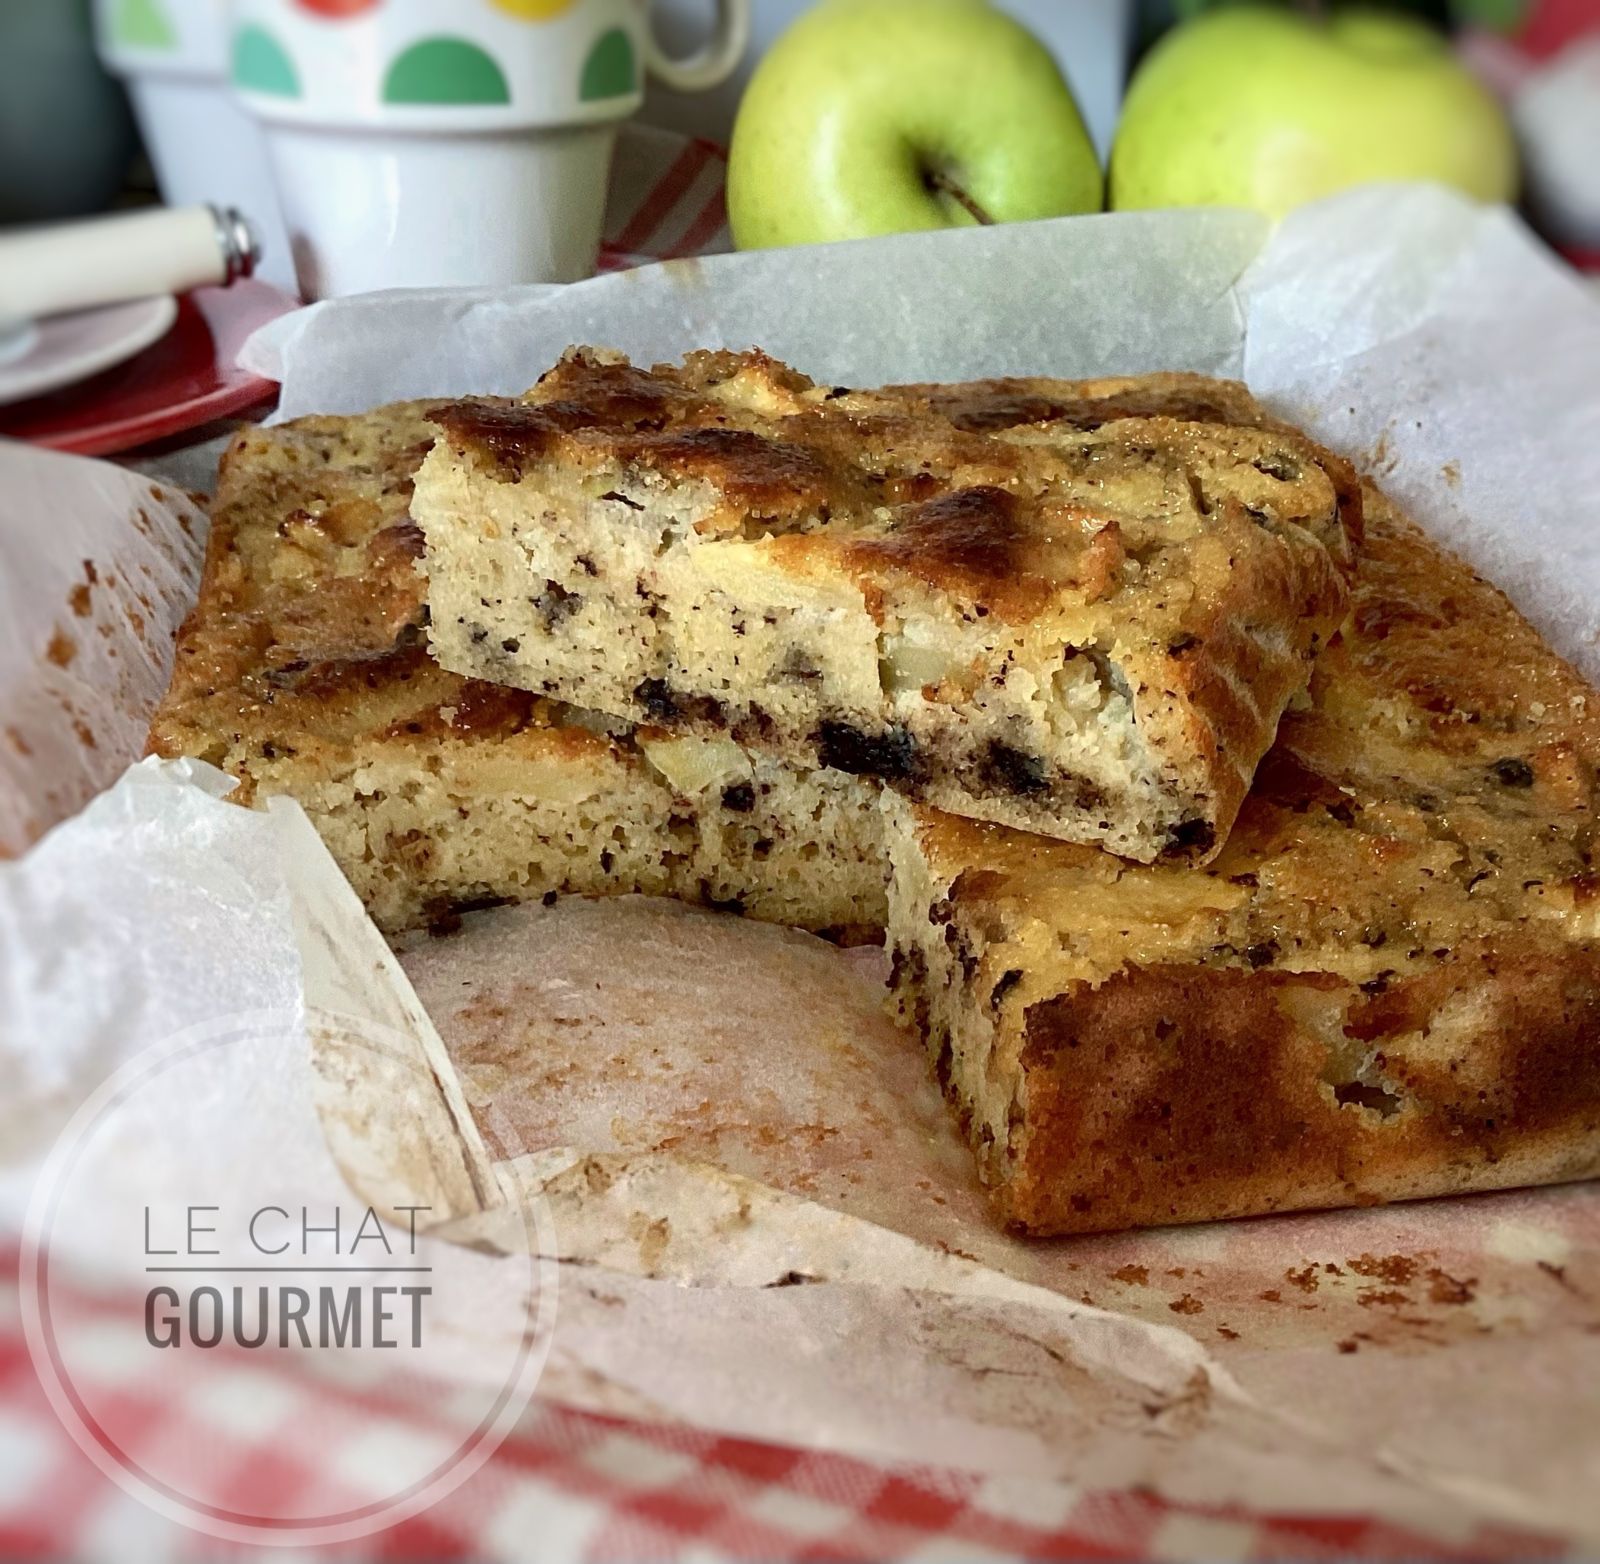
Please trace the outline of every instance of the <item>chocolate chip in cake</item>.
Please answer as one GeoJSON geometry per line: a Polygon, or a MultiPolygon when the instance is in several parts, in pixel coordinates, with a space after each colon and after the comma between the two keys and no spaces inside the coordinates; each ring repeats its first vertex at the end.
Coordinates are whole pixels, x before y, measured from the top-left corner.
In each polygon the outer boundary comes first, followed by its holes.
{"type": "Polygon", "coordinates": [[[1177,856],[1209,852],[1215,841],[1215,829],[1212,823],[1200,817],[1195,817],[1181,822],[1170,831],[1163,856],[1177,856]]]}
{"type": "Polygon", "coordinates": [[[820,726],[815,737],[822,766],[854,774],[872,775],[891,780],[911,779],[920,773],[921,763],[915,739],[905,728],[892,727],[879,734],[867,734],[850,724],[826,719],[820,726]]]}
{"type": "Polygon", "coordinates": [[[988,745],[981,771],[986,782],[1016,796],[1044,792],[1049,786],[1048,770],[1043,760],[996,739],[988,745]]]}
{"type": "Polygon", "coordinates": [[[1519,757],[1508,757],[1495,761],[1491,768],[1498,782],[1504,786],[1514,788],[1530,788],[1536,780],[1533,771],[1527,761],[1519,757]]]}
{"type": "Polygon", "coordinates": [[[1301,465],[1294,457],[1284,452],[1274,452],[1255,459],[1252,465],[1263,474],[1284,482],[1298,481],[1302,475],[1301,465]]]}
{"type": "Polygon", "coordinates": [[[649,716],[661,720],[669,720],[679,715],[679,708],[666,681],[658,678],[648,678],[638,683],[633,692],[634,699],[642,705],[649,716]]]}
{"type": "Polygon", "coordinates": [[[708,695],[690,695],[676,694],[673,698],[682,715],[714,727],[721,728],[726,726],[726,709],[721,701],[708,695]]]}
{"type": "Polygon", "coordinates": [[[1023,974],[1020,969],[1013,968],[1006,971],[996,983],[990,994],[989,1007],[991,1011],[997,1011],[1007,994],[1022,980],[1023,974]]]}
{"type": "Polygon", "coordinates": [[[583,597],[563,587],[553,580],[546,580],[543,590],[532,601],[546,630],[553,631],[582,607],[583,597]]]}

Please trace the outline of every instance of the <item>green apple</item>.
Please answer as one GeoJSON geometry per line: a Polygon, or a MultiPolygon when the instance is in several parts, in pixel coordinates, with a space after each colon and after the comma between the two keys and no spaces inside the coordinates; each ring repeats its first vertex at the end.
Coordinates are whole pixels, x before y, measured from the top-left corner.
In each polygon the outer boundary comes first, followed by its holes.
{"type": "Polygon", "coordinates": [[[1484,201],[1510,201],[1516,192],[1517,162],[1512,132],[1498,103],[1454,57],[1444,37],[1416,18],[1373,9],[1336,10],[1325,18],[1255,5],[1212,11],[1170,32],[1144,60],[1128,90],[1110,164],[1111,205],[1116,209],[1216,204],[1254,207],[1275,217],[1302,203],[1367,180],[1440,180],[1484,201]]]}
{"type": "Polygon", "coordinates": [[[739,248],[792,245],[986,222],[1005,222],[1101,209],[1102,171],[1071,92],[1049,53],[1027,30],[984,0],[823,0],[780,37],[758,66],[741,103],[731,142],[726,192],[733,235],[739,248]]]}

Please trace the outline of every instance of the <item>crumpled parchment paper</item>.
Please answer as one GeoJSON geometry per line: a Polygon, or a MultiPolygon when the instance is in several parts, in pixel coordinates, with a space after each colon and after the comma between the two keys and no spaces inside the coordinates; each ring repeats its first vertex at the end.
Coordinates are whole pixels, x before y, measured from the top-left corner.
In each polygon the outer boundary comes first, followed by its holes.
{"type": "MultiPolygon", "coordinates": [[[[1026,1482],[1150,1483],[1177,1496],[1274,1508],[1371,1511],[1451,1537],[1484,1520],[1600,1542],[1600,1197],[1587,1187],[1034,1245],[993,1230],[914,1044],[881,1020],[873,959],[789,933],[655,903],[567,904],[477,914],[450,940],[408,942],[388,966],[339,914],[318,939],[303,907],[330,872],[301,820],[292,842],[261,838],[259,860],[207,839],[222,804],[202,786],[146,769],[0,874],[0,1029],[0,1055],[18,1062],[22,1089],[3,1144],[19,1188],[38,1145],[74,1098],[146,1035],[119,1017],[200,1011],[250,990],[335,991],[382,1009],[437,1080],[438,1167],[459,1134],[466,1185],[447,1235],[514,1251],[528,1230],[507,1214],[536,1197],[551,1214],[564,1279],[545,1393],[616,1411],[673,1416],[776,1439],[972,1465],[1026,1482]],[[178,899],[158,912],[117,869],[114,839],[149,829],[151,869],[178,899]],[[39,930],[95,955],[96,1004],[87,1003],[39,930]],[[216,907],[240,920],[236,971],[194,934],[216,907]],[[206,912],[174,914],[190,884],[206,912]]],[[[1215,212],[1123,215],[679,263],[523,295],[398,295],[321,305],[269,327],[248,349],[251,365],[285,378],[285,412],[362,407],[389,397],[520,390],[573,340],[618,346],[647,361],[704,345],[760,345],[824,380],[873,381],[999,373],[1088,374],[1170,367],[1243,374],[1270,403],[1365,463],[1430,528],[1502,584],[1566,655],[1599,673],[1600,309],[1513,220],[1433,190],[1377,188],[1307,208],[1270,234],[1255,217],[1215,212]]],[[[398,1133],[343,1134],[333,1118],[334,1155],[360,1181],[418,1176],[398,1133]]],[[[24,689],[49,650],[42,630],[0,667],[0,691],[24,689]]],[[[36,829],[73,807],[31,792],[14,809],[36,829]]],[[[126,539],[127,515],[101,505],[96,539],[126,539]]],[[[304,1070],[303,1054],[261,1068],[304,1070]]]]}
{"type": "Polygon", "coordinates": [[[142,749],[149,718],[171,675],[174,627],[193,601],[207,526],[203,511],[189,495],[105,463],[70,459],[0,441],[0,809],[0,856],[19,852],[110,784],[142,749]]]}

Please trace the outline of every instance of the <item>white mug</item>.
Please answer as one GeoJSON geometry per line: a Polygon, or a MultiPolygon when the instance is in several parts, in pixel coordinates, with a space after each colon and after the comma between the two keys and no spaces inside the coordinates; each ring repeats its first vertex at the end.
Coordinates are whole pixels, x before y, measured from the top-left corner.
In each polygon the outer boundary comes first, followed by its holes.
{"type": "Polygon", "coordinates": [[[283,288],[295,289],[295,269],[260,126],[233,101],[229,89],[229,0],[95,0],[96,39],[102,62],[126,84],[165,203],[178,208],[204,204],[237,208],[248,218],[263,252],[256,273],[283,288]]]}
{"type": "Polygon", "coordinates": [[[736,68],[748,41],[750,0],[718,0],[716,28],[704,50],[683,60],[665,57],[651,35],[648,0],[428,0],[233,0],[232,80],[240,101],[266,132],[303,293],[311,299],[394,287],[566,282],[590,275],[597,257],[616,129],[642,102],[644,71],[685,92],[713,86],[736,68]]]}

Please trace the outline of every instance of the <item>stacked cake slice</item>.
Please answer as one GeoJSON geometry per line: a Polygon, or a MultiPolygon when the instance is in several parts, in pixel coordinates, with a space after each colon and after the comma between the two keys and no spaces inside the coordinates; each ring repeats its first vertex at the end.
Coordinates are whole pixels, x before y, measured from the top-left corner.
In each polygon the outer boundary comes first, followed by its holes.
{"type": "Polygon", "coordinates": [[[1600,696],[1549,650],[1503,597],[1369,491],[1366,540],[1347,625],[1318,662],[1308,704],[1288,715],[1223,851],[1206,867],[1146,866],[897,803],[889,831],[896,992],[926,1037],[939,1078],[962,1118],[999,1215],[1030,1233],[1093,1231],[1559,1182],[1600,1174],[1600,696]]]}
{"type": "Polygon", "coordinates": [[[409,518],[414,473],[437,433],[420,405],[352,417],[313,418],[238,435],[222,463],[199,601],[180,637],[173,682],[151,731],[154,752],[205,758],[239,777],[241,803],[284,794],[301,803],[378,923],[388,931],[448,922],[465,908],[562,892],[639,892],[698,900],[823,932],[882,927],[884,903],[881,832],[873,788],[849,774],[799,769],[729,743],[598,718],[518,690],[462,678],[439,667],[427,653],[421,535],[409,518]]]}
{"type": "Polygon", "coordinates": [[[694,354],[681,370],[642,371],[614,358],[572,353],[518,404],[464,403],[435,411],[444,435],[420,471],[413,511],[425,535],[433,654],[449,670],[686,734],[725,736],[797,766],[861,774],[942,809],[1148,860],[1204,861],[1221,845],[1287,702],[1305,686],[1313,656],[1339,622],[1359,519],[1359,489],[1348,469],[1295,432],[1270,423],[1238,388],[1173,376],[1155,382],[1019,387],[917,388],[861,395],[819,388],[757,354],[694,354]]]}

